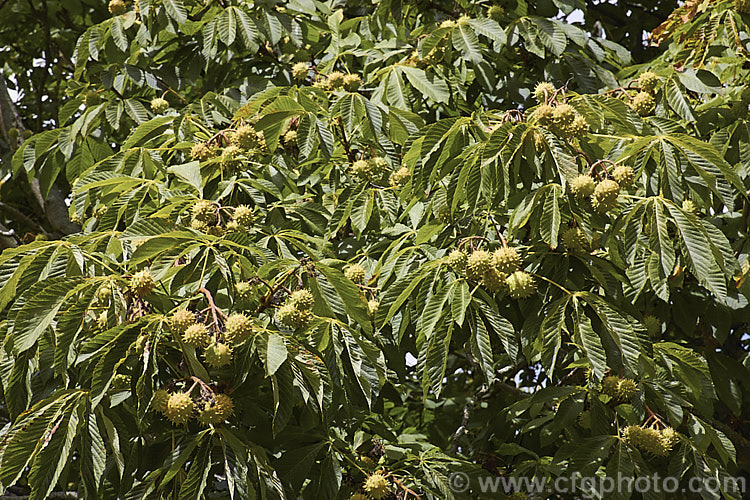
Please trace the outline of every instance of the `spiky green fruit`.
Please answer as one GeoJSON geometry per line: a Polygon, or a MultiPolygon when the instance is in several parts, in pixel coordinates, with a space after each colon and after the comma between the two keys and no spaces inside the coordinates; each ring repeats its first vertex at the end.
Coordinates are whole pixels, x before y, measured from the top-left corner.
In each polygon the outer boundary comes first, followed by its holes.
{"type": "Polygon", "coordinates": [[[243,313],[233,313],[226,319],[224,336],[229,343],[234,344],[238,344],[243,342],[252,335],[253,329],[253,324],[251,319],[243,313]]]}
{"type": "Polygon", "coordinates": [[[220,368],[231,363],[232,359],[232,351],[231,347],[223,343],[213,343],[207,347],[204,354],[205,355],[205,359],[208,365],[213,368],[220,368]]]}
{"type": "Polygon", "coordinates": [[[605,213],[611,210],[616,206],[620,188],[619,184],[615,181],[610,179],[604,179],[596,185],[594,192],[591,197],[592,208],[600,213],[605,213]]]}
{"type": "Polygon", "coordinates": [[[190,228],[197,231],[204,232],[208,232],[209,227],[207,223],[196,219],[192,219],[190,223],[190,228]]]}
{"type": "Polygon", "coordinates": [[[656,456],[664,456],[668,454],[661,437],[661,433],[657,429],[650,427],[642,428],[640,434],[636,443],[636,447],[656,456]]]}
{"type": "Polygon", "coordinates": [[[524,299],[532,296],[537,291],[533,277],[528,273],[521,271],[515,271],[514,273],[510,274],[506,280],[506,284],[508,287],[510,297],[516,299],[524,299]]]}
{"type": "Polygon", "coordinates": [[[635,95],[630,103],[630,107],[637,113],[641,116],[646,116],[652,113],[655,106],[655,99],[650,93],[646,92],[640,92],[635,95]]]}
{"type": "Polygon", "coordinates": [[[466,272],[468,278],[474,281],[480,281],[486,272],[494,267],[494,260],[492,254],[484,250],[476,250],[469,255],[467,259],[466,272]]]}
{"type": "Polygon", "coordinates": [[[492,5],[487,11],[487,17],[499,23],[503,18],[505,13],[504,7],[497,5],[492,5]]]}
{"type": "Polygon", "coordinates": [[[250,228],[254,221],[254,216],[253,212],[251,208],[245,205],[241,205],[236,207],[233,214],[233,219],[241,226],[245,228],[250,228]]]}
{"type": "Polygon", "coordinates": [[[536,110],[533,114],[533,119],[540,125],[544,127],[549,127],[554,121],[554,109],[552,106],[545,104],[541,104],[536,110]]]}
{"type": "Polygon", "coordinates": [[[554,122],[558,127],[562,128],[566,128],[572,124],[576,116],[576,113],[573,107],[567,104],[563,103],[558,105],[554,107],[553,112],[553,118],[554,122]]]}
{"type": "Polygon", "coordinates": [[[149,294],[154,288],[156,284],[152,276],[148,270],[143,270],[133,274],[129,282],[129,288],[137,297],[143,297],[149,294]]]}
{"type": "Polygon", "coordinates": [[[297,330],[306,326],[309,322],[311,318],[311,315],[309,311],[297,309],[294,305],[288,303],[281,306],[276,312],[276,319],[281,324],[292,330],[297,330]]]}
{"type": "Polygon", "coordinates": [[[293,291],[289,298],[289,303],[299,310],[309,310],[313,307],[314,303],[314,298],[311,292],[305,289],[302,289],[293,291]]]}
{"type": "Polygon", "coordinates": [[[671,427],[666,427],[660,431],[661,438],[662,444],[662,450],[666,455],[671,453],[673,447],[679,440],[679,434],[671,427]]]}
{"type": "Polygon", "coordinates": [[[453,249],[445,259],[445,263],[452,269],[457,272],[463,272],[465,268],[467,263],[468,255],[464,251],[457,249],[453,249]]]}
{"type": "Polygon", "coordinates": [[[406,182],[410,177],[410,171],[408,167],[402,166],[391,175],[390,180],[390,184],[393,186],[400,186],[406,183],[406,182]]]}
{"type": "Polygon", "coordinates": [[[296,130],[288,130],[282,137],[284,144],[287,149],[291,148],[296,145],[297,135],[298,135],[296,130]]]}
{"type": "Polygon", "coordinates": [[[579,228],[567,228],[562,234],[562,243],[569,252],[586,252],[588,248],[589,243],[584,231],[579,228]]]}
{"type": "Polygon", "coordinates": [[[118,16],[125,13],[127,11],[127,7],[126,3],[122,0],[110,0],[108,7],[109,12],[114,16],[118,16]]]}
{"type": "Polygon", "coordinates": [[[344,276],[356,284],[364,284],[366,277],[366,271],[364,267],[358,264],[350,264],[344,271],[344,276]]]}
{"type": "Polygon", "coordinates": [[[215,221],[217,212],[216,207],[213,202],[206,200],[200,200],[195,202],[191,208],[191,214],[193,219],[209,224],[215,221]]]}
{"type": "Polygon", "coordinates": [[[202,410],[198,414],[198,420],[205,425],[222,423],[234,413],[234,404],[232,400],[229,396],[222,394],[216,394],[211,401],[205,403],[202,410]]]}
{"type": "Polygon", "coordinates": [[[601,391],[606,394],[612,397],[617,397],[618,393],[618,389],[620,381],[620,378],[616,376],[611,375],[606,377],[602,380],[601,387],[601,391]]]}
{"type": "Polygon", "coordinates": [[[694,201],[689,199],[684,199],[681,205],[683,210],[687,212],[695,214],[699,211],[698,207],[694,201]]]}
{"type": "Polygon", "coordinates": [[[166,413],[170,396],[169,392],[163,389],[159,389],[153,394],[152,399],[151,406],[154,410],[163,414],[166,413]]]}
{"type": "Polygon", "coordinates": [[[381,176],[389,170],[389,164],[387,160],[382,157],[377,156],[370,159],[371,167],[371,171],[374,176],[379,177],[381,176]]]}
{"type": "Polygon", "coordinates": [[[493,253],[493,265],[499,272],[507,275],[514,272],[519,269],[522,263],[522,260],[516,249],[512,247],[501,247],[493,253]]]}
{"type": "Polygon", "coordinates": [[[169,320],[172,331],[176,333],[182,334],[197,321],[194,313],[186,309],[179,309],[173,313],[169,320]]]}
{"type": "Polygon", "coordinates": [[[661,331],[661,321],[655,316],[649,316],[644,317],[644,325],[646,329],[648,334],[653,337],[658,335],[661,331]]]}
{"type": "Polygon", "coordinates": [[[354,92],[358,90],[362,83],[361,77],[357,74],[345,74],[343,81],[343,86],[346,90],[350,92],[354,92]]]}
{"type": "Polygon", "coordinates": [[[350,168],[351,172],[356,176],[362,179],[367,179],[371,177],[372,173],[372,167],[370,161],[364,159],[360,159],[355,161],[350,168]]]}
{"type": "Polygon", "coordinates": [[[614,168],[612,172],[612,176],[617,183],[621,186],[628,186],[634,181],[635,177],[635,171],[629,166],[619,165],[614,168]]]}
{"type": "Polygon", "coordinates": [[[327,81],[329,86],[333,89],[337,89],[343,87],[345,78],[345,74],[339,71],[335,71],[327,75],[327,81]]]}
{"type": "Polygon", "coordinates": [[[543,82],[538,82],[534,89],[533,95],[537,102],[541,104],[545,103],[547,99],[551,97],[554,93],[556,89],[551,83],[545,81],[543,82]]]}
{"type": "Polygon", "coordinates": [[[191,148],[190,153],[191,158],[195,160],[201,161],[205,161],[210,159],[216,156],[216,150],[207,143],[205,142],[194,143],[191,148]]]}
{"type": "Polygon", "coordinates": [[[265,139],[262,131],[257,131],[253,126],[245,124],[237,128],[231,136],[231,142],[239,148],[245,150],[259,149],[265,146],[265,139]]]}
{"type": "Polygon", "coordinates": [[[220,157],[220,167],[225,170],[231,170],[239,166],[242,162],[242,157],[243,153],[242,148],[235,144],[230,144],[224,148],[220,157]]]}
{"type": "Polygon", "coordinates": [[[292,75],[295,80],[300,81],[306,78],[309,72],[309,67],[307,62],[296,62],[292,67],[292,75]]]}
{"type": "Polygon", "coordinates": [[[367,478],[363,486],[364,491],[374,499],[379,500],[386,497],[389,493],[389,487],[387,479],[381,473],[374,473],[367,478]]]}
{"type": "Polygon", "coordinates": [[[654,73],[650,71],[646,71],[641,74],[638,79],[638,86],[643,90],[647,92],[651,92],[656,89],[660,82],[659,77],[654,73]]]}
{"type": "Polygon", "coordinates": [[[368,308],[368,313],[370,317],[374,317],[379,307],[379,301],[375,299],[370,299],[367,304],[368,308]]]}
{"type": "Polygon", "coordinates": [[[169,107],[169,103],[165,98],[158,97],[151,100],[150,105],[151,111],[157,114],[160,114],[166,111],[169,107]]]}
{"type": "Polygon", "coordinates": [[[189,421],[193,413],[195,406],[195,404],[189,394],[182,392],[176,392],[170,396],[166,406],[165,415],[174,425],[184,425],[189,421]]]}
{"type": "Polygon", "coordinates": [[[210,343],[211,339],[210,333],[204,324],[197,323],[190,326],[185,330],[182,337],[184,343],[192,346],[196,348],[204,348],[210,343]]]}
{"type": "Polygon", "coordinates": [[[578,115],[574,119],[571,124],[567,127],[566,131],[572,136],[579,139],[585,136],[589,131],[589,126],[587,121],[582,116],[578,115]]]}
{"type": "Polygon", "coordinates": [[[638,386],[636,382],[631,379],[625,378],[619,381],[617,389],[617,398],[622,401],[630,401],[634,397],[638,390],[638,386]]]}
{"type": "Polygon", "coordinates": [[[252,295],[253,289],[252,285],[248,282],[238,282],[235,286],[235,296],[237,300],[242,301],[246,301],[250,299],[252,295]]]}
{"type": "Polygon", "coordinates": [[[634,448],[638,448],[641,442],[641,437],[643,433],[643,429],[641,426],[633,425],[629,425],[623,429],[622,434],[623,439],[626,444],[634,448]]]}
{"type": "Polygon", "coordinates": [[[502,289],[505,285],[505,281],[507,278],[507,274],[499,271],[494,268],[492,268],[483,274],[482,283],[486,289],[490,292],[496,292],[502,289]]]}
{"type": "Polygon", "coordinates": [[[572,180],[570,185],[572,194],[579,198],[585,198],[591,196],[595,190],[596,184],[595,180],[590,176],[586,174],[580,174],[572,180]]]}

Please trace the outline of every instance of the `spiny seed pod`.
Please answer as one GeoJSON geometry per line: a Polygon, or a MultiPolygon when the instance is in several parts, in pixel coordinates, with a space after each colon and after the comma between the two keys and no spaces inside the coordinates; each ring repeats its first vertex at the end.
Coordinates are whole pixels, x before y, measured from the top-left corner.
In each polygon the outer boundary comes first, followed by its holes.
{"type": "Polygon", "coordinates": [[[487,290],[491,292],[496,292],[500,290],[504,287],[507,274],[499,271],[494,268],[492,268],[483,274],[482,283],[487,290]]]}
{"type": "Polygon", "coordinates": [[[457,249],[453,249],[445,259],[445,263],[452,269],[457,272],[463,272],[465,268],[467,263],[468,255],[464,251],[457,249]]]}
{"type": "Polygon", "coordinates": [[[679,440],[679,434],[674,429],[670,427],[666,427],[660,431],[663,450],[668,454],[671,453],[673,447],[679,440]]]}
{"type": "Polygon", "coordinates": [[[569,252],[586,252],[589,244],[584,231],[579,228],[567,228],[562,234],[562,243],[569,252]]]}
{"type": "Polygon", "coordinates": [[[403,166],[391,174],[390,181],[391,186],[400,186],[406,183],[406,182],[410,177],[410,171],[407,167],[403,166]]]}
{"type": "Polygon", "coordinates": [[[589,126],[587,121],[581,116],[579,115],[574,118],[573,122],[567,128],[567,132],[572,136],[576,138],[582,138],[587,134],[589,130],[589,126]]]}
{"type": "Polygon", "coordinates": [[[621,186],[629,186],[633,182],[635,178],[635,174],[633,169],[628,166],[618,165],[612,170],[612,175],[616,182],[621,186]]]}
{"type": "Polygon", "coordinates": [[[635,425],[629,425],[623,429],[622,435],[624,442],[628,445],[632,447],[638,447],[641,441],[641,437],[643,433],[643,428],[639,426],[635,425]]]}
{"type": "Polygon", "coordinates": [[[206,161],[214,157],[216,153],[214,148],[209,145],[205,142],[194,143],[191,148],[190,153],[191,158],[195,160],[202,161],[206,161]]]}
{"type": "Polygon", "coordinates": [[[242,149],[235,144],[230,144],[223,149],[220,159],[220,165],[222,169],[229,170],[233,169],[237,167],[241,164],[242,160],[242,149]]]}
{"type": "Polygon", "coordinates": [[[206,348],[204,355],[208,365],[213,368],[220,368],[231,363],[232,359],[232,351],[230,347],[223,343],[213,343],[206,348]]]}
{"type": "Polygon", "coordinates": [[[655,316],[646,316],[643,323],[646,329],[648,334],[653,337],[658,335],[661,331],[661,321],[655,316]]]}
{"type": "Polygon", "coordinates": [[[285,146],[289,148],[290,147],[294,146],[296,144],[297,136],[297,131],[295,130],[288,130],[283,136],[282,138],[285,146]]]}
{"type": "Polygon", "coordinates": [[[241,149],[245,150],[258,149],[262,147],[265,143],[264,136],[262,131],[257,131],[252,125],[243,125],[238,127],[231,137],[232,143],[241,149]]]}
{"type": "Polygon", "coordinates": [[[368,313],[370,317],[374,317],[379,307],[379,301],[375,299],[370,299],[367,304],[368,308],[368,313]]]}
{"type": "Polygon", "coordinates": [[[137,297],[143,297],[151,292],[156,285],[156,284],[152,276],[148,270],[143,270],[133,274],[129,282],[129,287],[137,297]]]}
{"type": "Polygon", "coordinates": [[[175,425],[184,425],[189,421],[194,411],[195,405],[189,394],[182,392],[178,392],[171,395],[167,403],[167,407],[165,411],[166,417],[175,425]]]}
{"type": "Polygon", "coordinates": [[[389,169],[389,165],[386,159],[382,157],[374,157],[370,160],[371,166],[371,171],[373,175],[380,177],[389,169]]]}
{"type": "Polygon", "coordinates": [[[224,335],[228,342],[235,344],[241,343],[251,336],[253,331],[253,324],[251,319],[244,314],[240,313],[233,313],[225,320],[225,330],[224,335]]]}
{"type": "Polygon", "coordinates": [[[253,289],[252,285],[248,282],[238,282],[235,286],[235,298],[240,301],[246,301],[250,299],[252,295],[253,289]]]}
{"type": "Polygon", "coordinates": [[[577,198],[585,198],[591,196],[595,190],[596,184],[595,180],[591,176],[584,174],[580,174],[570,182],[571,191],[577,198]]]}
{"type": "Polygon", "coordinates": [[[310,312],[305,310],[300,310],[296,308],[291,304],[285,304],[276,311],[276,319],[281,324],[292,330],[297,330],[306,326],[309,322],[311,318],[310,312]]]}
{"type": "Polygon", "coordinates": [[[486,272],[494,267],[494,258],[489,252],[482,250],[476,250],[468,256],[466,268],[467,277],[474,281],[480,281],[486,272]]]}
{"type": "Polygon", "coordinates": [[[504,13],[504,8],[498,5],[492,5],[487,11],[487,17],[499,23],[503,19],[504,13]]]}
{"type": "Polygon", "coordinates": [[[698,207],[695,203],[695,202],[689,199],[685,199],[682,203],[682,209],[687,212],[692,213],[694,214],[698,212],[698,207]]]}
{"type": "Polygon", "coordinates": [[[656,456],[663,456],[667,454],[662,441],[660,432],[658,430],[651,427],[645,427],[641,431],[635,446],[656,456]]]}
{"type": "Polygon", "coordinates": [[[374,499],[379,500],[386,497],[389,493],[389,487],[387,479],[381,473],[376,473],[369,476],[364,483],[363,488],[367,494],[371,496],[374,499]]]}
{"type": "Polygon", "coordinates": [[[289,303],[299,310],[309,310],[313,307],[314,303],[314,298],[311,292],[305,289],[302,289],[293,291],[289,298],[289,303]]]}
{"type": "Polygon", "coordinates": [[[114,16],[118,16],[125,13],[127,11],[127,7],[126,3],[122,0],[110,0],[108,7],[109,12],[114,16]]]}
{"type": "Polygon", "coordinates": [[[231,220],[226,223],[225,228],[226,233],[233,233],[244,232],[245,228],[241,227],[235,220],[231,220]]]}
{"type": "Polygon", "coordinates": [[[328,86],[333,89],[337,89],[343,87],[344,83],[345,77],[344,73],[338,71],[334,71],[327,76],[328,86]]]}
{"type": "Polygon", "coordinates": [[[169,392],[163,389],[159,389],[153,394],[152,399],[151,406],[154,410],[159,412],[163,414],[166,412],[168,406],[168,402],[170,398],[169,392]]]}
{"type": "Polygon", "coordinates": [[[216,394],[214,397],[214,406],[217,413],[222,420],[225,420],[234,414],[234,405],[233,401],[230,396],[223,394],[216,394]]]}
{"type": "Polygon", "coordinates": [[[165,98],[158,97],[151,100],[150,105],[151,110],[156,114],[160,114],[166,111],[169,107],[169,103],[165,98]]]}
{"type": "Polygon", "coordinates": [[[605,213],[611,210],[616,206],[620,188],[619,184],[615,181],[610,179],[604,179],[596,185],[594,192],[591,197],[592,206],[598,213],[605,213]]]}
{"type": "Polygon", "coordinates": [[[184,343],[192,346],[196,348],[204,348],[210,343],[211,337],[208,330],[204,324],[197,323],[188,327],[184,332],[182,337],[184,343]]]}
{"type": "Polygon", "coordinates": [[[537,102],[541,104],[545,103],[547,99],[553,95],[556,89],[551,83],[544,81],[546,82],[539,82],[535,87],[533,94],[537,102]]]}
{"type": "Polygon", "coordinates": [[[368,179],[372,175],[372,171],[370,161],[363,159],[361,159],[356,161],[351,165],[350,169],[353,174],[358,177],[362,179],[368,179]]]}
{"type": "Polygon", "coordinates": [[[556,106],[553,110],[553,119],[556,125],[560,127],[567,127],[572,124],[576,116],[576,113],[572,106],[564,103],[556,106]]]}
{"type": "Polygon", "coordinates": [[[552,106],[545,104],[539,106],[536,110],[533,115],[534,120],[540,125],[544,127],[549,127],[553,123],[554,119],[554,109],[552,106]]]}
{"type": "Polygon", "coordinates": [[[620,377],[610,375],[606,377],[602,380],[601,387],[602,392],[612,397],[617,397],[618,393],[618,389],[620,381],[620,377]]]}
{"type": "Polygon", "coordinates": [[[521,271],[516,271],[506,278],[506,284],[509,289],[509,294],[512,299],[524,299],[532,296],[536,292],[536,288],[533,277],[528,273],[521,271]]]}
{"type": "Polygon", "coordinates": [[[203,232],[207,232],[209,228],[208,224],[205,222],[196,219],[192,219],[190,223],[190,228],[197,231],[203,232]]]}
{"type": "Polygon", "coordinates": [[[309,72],[309,68],[308,63],[304,62],[297,62],[292,67],[292,75],[294,79],[300,81],[306,78],[309,72]]]}
{"type": "Polygon", "coordinates": [[[637,113],[641,116],[646,116],[650,114],[653,110],[655,105],[655,99],[650,93],[646,92],[640,92],[634,96],[630,103],[630,107],[637,113]]]}
{"type": "Polygon", "coordinates": [[[356,284],[360,284],[361,285],[365,283],[366,275],[366,271],[362,265],[356,264],[350,264],[344,271],[344,276],[356,284]]]}
{"type": "Polygon", "coordinates": [[[169,320],[172,331],[176,333],[182,334],[197,321],[194,313],[186,309],[179,309],[173,313],[169,320]]]}
{"type": "Polygon", "coordinates": [[[215,205],[211,201],[205,200],[199,200],[192,206],[191,210],[192,218],[199,221],[209,224],[215,222],[217,211],[215,205]]]}
{"type": "Polygon", "coordinates": [[[360,76],[356,74],[348,74],[344,76],[343,82],[343,86],[346,90],[350,92],[354,92],[358,90],[361,85],[362,81],[360,76]]]}
{"type": "Polygon", "coordinates": [[[638,391],[638,387],[635,381],[625,378],[620,380],[618,385],[617,392],[617,398],[622,401],[628,401],[632,399],[638,391]]]}
{"type": "Polygon", "coordinates": [[[654,91],[660,82],[658,76],[654,73],[650,71],[646,71],[639,76],[638,81],[638,85],[641,89],[645,91],[650,92],[654,91]]]}
{"type": "Polygon", "coordinates": [[[522,260],[516,249],[512,247],[503,247],[493,252],[493,265],[500,273],[509,274],[514,272],[520,268],[522,260]]]}
{"type": "Polygon", "coordinates": [[[245,205],[241,205],[236,207],[233,214],[233,219],[241,226],[245,228],[250,228],[254,221],[254,216],[253,212],[251,208],[245,205]]]}

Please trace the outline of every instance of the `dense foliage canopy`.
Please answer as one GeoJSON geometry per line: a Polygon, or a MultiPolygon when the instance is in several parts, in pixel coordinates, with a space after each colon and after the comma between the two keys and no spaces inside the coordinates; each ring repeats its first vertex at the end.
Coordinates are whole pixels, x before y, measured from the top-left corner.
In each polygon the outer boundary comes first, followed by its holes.
{"type": "MultiPolygon", "coordinates": [[[[638,6],[565,0],[480,2],[355,2],[206,0],[30,0],[1,3],[0,164],[0,378],[5,426],[0,432],[0,487],[43,499],[53,491],[74,490],[83,498],[504,498],[504,493],[481,492],[481,477],[633,477],[716,478],[722,487],[695,492],[704,498],[739,498],[750,469],[750,239],[749,1],[642,2],[638,6]]],[[[606,493],[590,485],[585,494],[601,498],[641,498],[640,492],[606,493]]],[[[674,498],[657,490],[648,498],[674,498]]]]}

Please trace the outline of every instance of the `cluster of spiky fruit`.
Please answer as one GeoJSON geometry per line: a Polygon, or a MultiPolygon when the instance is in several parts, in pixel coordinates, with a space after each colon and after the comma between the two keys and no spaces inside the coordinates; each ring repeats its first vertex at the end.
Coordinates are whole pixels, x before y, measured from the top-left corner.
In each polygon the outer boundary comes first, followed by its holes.
{"type": "Polygon", "coordinates": [[[363,488],[367,495],[374,499],[379,500],[384,498],[389,495],[390,491],[388,480],[383,474],[376,472],[367,477],[363,485],[363,488]]]}
{"type": "Polygon", "coordinates": [[[646,116],[652,113],[654,109],[655,105],[655,98],[648,92],[642,91],[633,96],[630,102],[630,106],[635,112],[641,116],[646,116]]]}
{"type": "Polygon", "coordinates": [[[359,264],[354,263],[347,266],[344,271],[344,276],[356,284],[361,285],[365,284],[366,275],[366,271],[364,267],[359,264]]]}
{"type": "Polygon", "coordinates": [[[638,390],[638,385],[634,380],[627,378],[622,378],[611,375],[604,378],[601,384],[602,392],[619,401],[630,401],[636,394],[638,390]]]}
{"type": "Polygon", "coordinates": [[[617,206],[617,201],[620,191],[620,186],[615,180],[609,179],[604,179],[596,184],[594,191],[590,197],[592,208],[599,213],[605,213],[610,211],[617,206]]]}
{"type": "Polygon", "coordinates": [[[111,0],[108,4],[108,9],[112,16],[117,16],[124,14],[127,10],[127,5],[124,0],[111,0]]]}
{"type": "MultiPolygon", "coordinates": [[[[388,161],[381,157],[375,157],[370,159],[363,159],[357,160],[351,165],[350,169],[353,175],[360,178],[360,179],[367,180],[374,178],[380,178],[388,171],[389,167],[388,161]]],[[[408,168],[407,170],[407,178],[408,176],[408,168]]]]}
{"type": "Polygon", "coordinates": [[[192,145],[190,152],[190,157],[194,160],[202,161],[206,161],[213,158],[217,156],[217,149],[211,145],[207,142],[199,142],[192,145]]]}
{"type": "Polygon", "coordinates": [[[143,297],[149,294],[153,290],[156,285],[155,280],[148,270],[143,270],[135,273],[130,278],[128,286],[131,291],[138,297],[143,297]]]}
{"type": "Polygon", "coordinates": [[[487,9],[487,17],[499,23],[502,21],[505,15],[505,10],[502,6],[498,5],[493,5],[487,9]]]}
{"type": "Polygon", "coordinates": [[[318,79],[314,85],[325,90],[336,90],[343,89],[352,92],[354,92],[358,90],[362,83],[361,77],[356,74],[346,74],[339,71],[334,71],[323,77],[318,79]]]}
{"type": "Polygon", "coordinates": [[[234,404],[231,398],[225,394],[212,394],[206,398],[202,398],[197,404],[189,393],[179,391],[171,393],[164,389],[158,389],[153,396],[151,406],[154,410],[163,414],[175,425],[186,425],[194,416],[205,425],[222,423],[234,413],[234,404]]]}
{"type": "Polygon", "coordinates": [[[495,292],[507,288],[509,294],[513,299],[527,298],[535,293],[536,289],[533,277],[520,269],[522,260],[517,250],[512,247],[504,246],[491,253],[485,250],[475,250],[468,254],[462,250],[458,249],[453,250],[444,258],[444,262],[452,269],[458,273],[465,273],[468,279],[479,282],[490,292],[495,292]]]}
{"type": "Polygon", "coordinates": [[[624,440],[628,445],[656,456],[668,456],[671,452],[673,447],[679,440],[679,434],[672,427],[666,427],[660,430],[653,427],[630,425],[623,430],[622,435],[624,440]]]}
{"type": "Polygon", "coordinates": [[[291,70],[293,78],[298,81],[304,80],[307,76],[309,72],[309,67],[308,63],[304,62],[298,62],[293,65],[291,70]]]}
{"type": "Polygon", "coordinates": [[[561,136],[570,136],[576,138],[580,138],[586,135],[590,129],[584,117],[577,113],[573,107],[566,103],[548,103],[549,95],[553,94],[555,90],[553,86],[547,82],[540,82],[537,86],[534,92],[535,97],[541,102],[540,106],[533,112],[532,118],[541,126],[548,129],[561,136]]]}
{"type": "Polygon", "coordinates": [[[584,231],[577,227],[572,227],[565,230],[562,234],[561,240],[565,248],[570,252],[585,252],[589,251],[590,243],[584,231]]]}
{"type": "Polygon", "coordinates": [[[165,99],[161,97],[157,97],[152,99],[150,103],[150,107],[152,111],[156,114],[161,114],[165,112],[169,107],[169,102],[165,99]]]}
{"type": "Polygon", "coordinates": [[[411,175],[410,171],[407,166],[402,166],[397,170],[392,173],[390,177],[390,184],[393,186],[401,186],[407,182],[411,175]]]}
{"type": "Polygon", "coordinates": [[[247,124],[243,124],[236,129],[230,136],[230,143],[243,151],[256,150],[261,150],[266,148],[266,143],[263,131],[258,131],[251,125],[247,124]]]}
{"type": "Polygon", "coordinates": [[[291,293],[284,304],[277,310],[276,317],[279,323],[293,330],[303,328],[309,323],[312,318],[311,310],[314,304],[314,298],[311,292],[305,289],[299,289],[291,293]]]}
{"type": "Polygon", "coordinates": [[[190,207],[191,217],[190,226],[192,229],[216,236],[220,236],[227,232],[238,232],[250,230],[255,219],[255,215],[253,209],[245,205],[240,205],[234,208],[232,212],[232,218],[223,226],[221,225],[222,219],[220,216],[220,211],[226,211],[226,207],[220,210],[217,204],[208,200],[199,200],[190,207]]]}
{"type": "Polygon", "coordinates": [[[654,73],[650,71],[646,71],[639,75],[638,81],[638,85],[642,90],[647,92],[651,92],[655,91],[660,83],[659,77],[654,73]]]}

